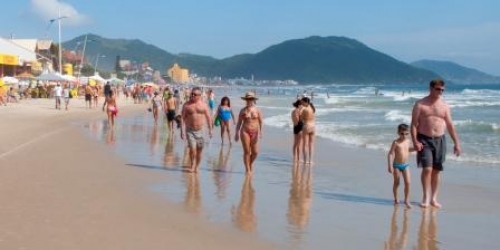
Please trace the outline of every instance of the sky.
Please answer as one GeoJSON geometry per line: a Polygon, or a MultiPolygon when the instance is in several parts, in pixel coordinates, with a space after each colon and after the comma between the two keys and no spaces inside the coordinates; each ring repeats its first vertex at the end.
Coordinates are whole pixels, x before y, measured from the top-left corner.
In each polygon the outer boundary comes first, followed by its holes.
{"type": "Polygon", "coordinates": [[[187,0],[143,0],[137,1],[101,0],[7,0],[2,5],[2,14],[0,18],[0,37],[13,37],[18,39],[47,38],[58,41],[58,22],[48,21],[58,18],[61,11],[61,36],[63,42],[84,34],[91,33],[108,38],[138,39],[161,48],[171,53],[188,53],[223,58],[245,53],[257,53],[270,46],[292,39],[298,39],[313,36],[343,36],[356,39],[370,47],[407,63],[423,59],[450,61],[500,77],[500,0],[420,0],[416,1],[394,0],[187,0]]]}

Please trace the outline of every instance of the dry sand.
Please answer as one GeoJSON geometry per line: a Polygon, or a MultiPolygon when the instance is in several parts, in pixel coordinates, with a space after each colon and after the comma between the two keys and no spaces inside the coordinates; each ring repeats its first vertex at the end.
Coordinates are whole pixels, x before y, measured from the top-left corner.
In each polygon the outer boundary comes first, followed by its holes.
{"type": "MultiPolygon", "coordinates": [[[[158,177],[155,173],[142,168],[127,167],[124,161],[118,158],[104,145],[85,136],[79,127],[82,122],[94,119],[105,119],[105,114],[98,109],[89,110],[84,108],[82,99],[72,99],[69,111],[54,110],[54,100],[42,99],[23,100],[20,104],[11,104],[0,109],[0,196],[2,201],[0,207],[0,249],[267,249],[275,247],[251,234],[243,234],[227,226],[208,222],[197,217],[193,217],[179,206],[158,198],[156,194],[148,191],[146,187],[158,177]]],[[[123,105],[123,100],[119,102],[120,112],[119,116],[130,115],[145,110],[145,105],[123,105]]]]}

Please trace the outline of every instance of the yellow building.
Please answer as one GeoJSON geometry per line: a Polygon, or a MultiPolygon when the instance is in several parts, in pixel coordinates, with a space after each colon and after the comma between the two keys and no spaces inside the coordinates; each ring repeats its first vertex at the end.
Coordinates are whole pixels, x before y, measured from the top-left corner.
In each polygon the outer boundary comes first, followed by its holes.
{"type": "Polygon", "coordinates": [[[171,78],[173,82],[178,83],[187,83],[189,80],[189,70],[187,69],[181,68],[176,62],[171,68],[167,70],[167,75],[171,78]]]}

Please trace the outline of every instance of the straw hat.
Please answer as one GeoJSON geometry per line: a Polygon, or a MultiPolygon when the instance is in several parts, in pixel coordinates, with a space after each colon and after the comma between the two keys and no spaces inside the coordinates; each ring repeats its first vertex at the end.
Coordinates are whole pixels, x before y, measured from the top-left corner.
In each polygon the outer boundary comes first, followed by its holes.
{"type": "Polygon", "coordinates": [[[245,94],[245,95],[241,97],[241,99],[246,100],[250,99],[257,100],[258,100],[258,96],[257,98],[253,92],[248,92],[246,93],[245,94]]]}

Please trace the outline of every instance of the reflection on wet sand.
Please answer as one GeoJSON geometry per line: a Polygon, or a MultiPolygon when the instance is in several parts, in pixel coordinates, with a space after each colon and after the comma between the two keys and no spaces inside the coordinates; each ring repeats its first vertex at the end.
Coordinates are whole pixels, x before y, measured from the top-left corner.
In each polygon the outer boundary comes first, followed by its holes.
{"type": "Polygon", "coordinates": [[[299,166],[299,164],[295,164],[292,167],[292,176],[289,194],[287,215],[289,226],[288,230],[295,241],[299,240],[300,241],[304,233],[304,229],[307,225],[309,221],[310,210],[312,199],[312,177],[311,168],[308,166],[299,166]]]}
{"type": "Polygon", "coordinates": [[[174,152],[175,146],[174,148],[175,141],[175,137],[173,134],[169,133],[167,135],[167,143],[166,141],[164,156],[163,161],[164,167],[169,168],[176,168],[180,160],[178,154],[174,152]]]}
{"type": "Polygon", "coordinates": [[[422,215],[418,235],[417,249],[428,250],[434,250],[439,249],[439,242],[437,238],[437,210],[430,208],[426,209],[422,209],[422,215]]]}
{"type": "Polygon", "coordinates": [[[158,145],[159,147],[158,140],[158,126],[156,125],[154,125],[152,131],[150,132],[149,139],[150,151],[151,155],[155,155],[156,151],[158,151],[158,145]]]}
{"type": "Polygon", "coordinates": [[[115,144],[116,140],[115,135],[115,129],[111,128],[112,129],[108,129],[106,137],[106,142],[108,145],[112,145],[115,144]]]}
{"type": "Polygon", "coordinates": [[[404,209],[403,220],[402,225],[402,229],[399,235],[398,221],[397,221],[399,206],[394,206],[394,210],[392,216],[390,226],[390,231],[388,240],[385,243],[384,249],[389,250],[407,249],[406,245],[408,240],[408,215],[409,209],[404,209]]]}
{"type": "Polygon", "coordinates": [[[231,170],[227,163],[230,157],[231,151],[231,146],[227,148],[227,152],[224,152],[224,147],[221,146],[220,148],[218,160],[214,161],[212,169],[213,173],[214,183],[216,187],[216,194],[218,199],[221,200],[226,197],[226,191],[231,182],[231,170]]]}
{"type": "Polygon", "coordinates": [[[190,154],[189,152],[189,148],[186,144],[184,147],[183,156],[181,167],[184,169],[190,168],[191,164],[190,154]]]}
{"type": "Polygon", "coordinates": [[[184,203],[185,207],[188,212],[196,214],[200,213],[201,209],[202,202],[201,197],[201,193],[199,179],[199,175],[195,174],[185,173],[183,173],[184,180],[186,187],[186,191],[184,199],[184,203]]]}
{"type": "Polygon", "coordinates": [[[252,186],[252,177],[246,175],[241,192],[240,201],[236,209],[233,205],[232,212],[232,220],[235,225],[241,230],[247,232],[254,232],[256,228],[257,223],[257,219],[254,211],[255,207],[255,192],[252,186]]]}

